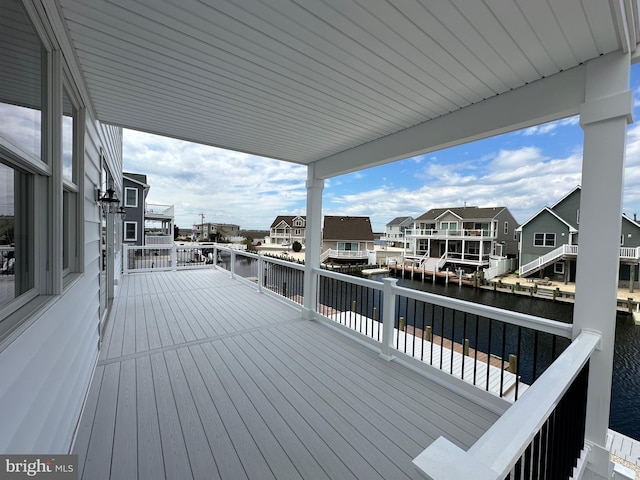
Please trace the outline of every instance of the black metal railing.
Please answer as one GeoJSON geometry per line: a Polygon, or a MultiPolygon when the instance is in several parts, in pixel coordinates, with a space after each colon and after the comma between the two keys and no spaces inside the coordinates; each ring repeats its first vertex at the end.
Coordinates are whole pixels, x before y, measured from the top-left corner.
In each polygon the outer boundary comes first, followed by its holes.
{"type": "Polygon", "coordinates": [[[159,248],[155,246],[153,247],[130,247],[125,250],[126,254],[127,270],[131,271],[136,270],[148,270],[159,269],[166,270],[171,268],[172,264],[172,248],[159,248]]]}
{"type": "Polygon", "coordinates": [[[283,261],[268,260],[263,257],[262,286],[266,289],[291,300],[299,304],[303,304],[304,292],[304,270],[288,265],[283,261]]]}
{"type": "Polygon", "coordinates": [[[584,446],[585,427],[587,400],[589,362],[582,369],[527,448],[524,453],[516,463],[513,469],[505,478],[510,480],[533,479],[558,480],[571,478],[584,446]]]}
{"type": "Polygon", "coordinates": [[[396,349],[502,397],[509,394],[509,398],[517,399],[523,386],[531,385],[553,362],[571,342],[568,338],[507,322],[404,296],[398,296],[395,326],[398,330],[394,345],[396,349]]]}
{"type": "Polygon", "coordinates": [[[382,319],[383,297],[382,292],[377,288],[355,283],[355,278],[346,276],[344,280],[331,276],[319,275],[318,284],[316,311],[321,314],[341,324],[377,341],[382,341],[382,319]]]}

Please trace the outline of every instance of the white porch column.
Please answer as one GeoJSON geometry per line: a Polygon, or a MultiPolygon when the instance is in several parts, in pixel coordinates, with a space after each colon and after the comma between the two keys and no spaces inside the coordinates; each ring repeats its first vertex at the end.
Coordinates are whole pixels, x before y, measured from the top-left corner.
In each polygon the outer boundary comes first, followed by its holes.
{"type": "Polygon", "coordinates": [[[303,310],[305,318],[312,319],[314,315],[316,301],[317,279],[312,272],[312,268],[318,268],[320,264],[320,260],[322,237],[322,193],[324,186],[324,180],[315,177],[315,164],[311,163],[308,167],[308,176],[306,184],[307,195],[306,231],[305,254],[304,300],[303,305],[303,310]]]}
{"type": "Polygon", "coordinates": [[[584,132],[579,250],[576,274],[576,293],[573,324],[573,338],[577,337],[581,330],[590,329],[602,332],[602,348],[595,352],[590,363],[586,433],[585,440],[593,446],[588,468],[598,477],[609,478],[609,453],[605,448],[609,417],[615,322],[621,224],[623,177],[627,122],[631,122],[632,100],[629,84],[630,61],[628,55],[617,53],[597,58],[587,63],[585,100],[580,109],[580,122],[584,132]]]}

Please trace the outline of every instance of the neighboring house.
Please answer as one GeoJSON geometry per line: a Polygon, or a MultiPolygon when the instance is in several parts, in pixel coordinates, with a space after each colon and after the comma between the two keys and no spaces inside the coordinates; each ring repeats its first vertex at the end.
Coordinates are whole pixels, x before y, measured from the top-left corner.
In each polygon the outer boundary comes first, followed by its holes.
{"type": "Polygon", "coordinates": [[[412,216],[406,216],[402,217],[397,217],[388,223],[386,225],[386,230],[381,239],[382,243],[388,246],[395,247],[410,248],[410,244],[405,237],[405,231],[412,228],[414,220],[412,216]]]}
{"type": "Polygon", "coordinates": [[[272,223],[270,227],[269,236],[265,238],[267,244],[271,244],[290,245],[297,241],[301,244],[305,244],[306,230],[306,220],[305,216],[278,216],[272,223]]]}
{"type": "MultiPolygon", "coordinates": [[[[576,265],[579,240],[581,186],[577,186],[553,205],[542,209],[518,228],[520,235],[519,253],[520,267],[519,271],[521,276],[534,276],[547,277],[567,281],[575,281],[576,265]]],[[[638,255],[640,244],[640,224],[635,220],[623,215],[621,224],[619,281],[622,285],[629,282],[631,277],[638,282],[638,255]]]]}
{"type": "Polygon", "coordinates": [[[150,204],[146,201],[150,188],[148,184],[146,175],[127,172],[123,172],[123,206],[126,214],[123,220],[123,243],[140,246],[144,245],[167,244],[173,243],[174,215],[173,205],[164,205],[150,204]]]}
{"type": "Polygon", "coordinates": [[[213,242],[232,241],[240,236],[240,226],[235,224],[228,224],[207,222],[209,223],[194,224],[192,231],[194,235],[193,239],[200,241],[209,241],[213,242]]]}
{"type": "Polygon", "coordinates": [[[322,257],[323,261],[330,260],[368,260],[368,256],[369,252],[374,250],[374,236],[369,217],[333,216],[325,216],[322,238],[322,257]]]}
{"type": "Polygon", "coordinates": [[[405,231],[406,239],[412,243],[412,250],[405,257],[433,262],[433,268],[442,268],[448,264],[455,268],[471,268],[488,267],[490,256],[515,258],[517,254],[517,239],[515,231],[518,225],[515,219],[506,207],[483,207],[472,206],[452,208],[435,208],[428,211],[415,220],[413,229],[405,231]]]}
{"type": "Polygon", "coordinates": [[[146,175],[126,172],[123,172],[123,205],[126,215],[123,221],[123,241],[125,244],[142,246],[144,243],[144,223],[146,198],[150,188],[148,184],[146,175]]]}

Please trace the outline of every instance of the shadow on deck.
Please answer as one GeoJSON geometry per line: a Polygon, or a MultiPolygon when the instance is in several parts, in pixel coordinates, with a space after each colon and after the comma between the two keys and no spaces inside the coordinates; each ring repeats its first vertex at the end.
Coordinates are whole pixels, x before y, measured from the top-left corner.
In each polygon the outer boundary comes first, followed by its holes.
{"type": "Polygon", "coordinates": [[[303,320],[298,310],[218,270],[201,270],[125,275],[113,305],[99,359],[73,450],[79,455],[80,478],[89,479],[190,479],[295,478],[376,479],[422,478],[412,465],[412,459],[441,435],[466,449],[497,419],[497,415],[398,364],[381,359],[374,351],[316,322],[303,320]]]}

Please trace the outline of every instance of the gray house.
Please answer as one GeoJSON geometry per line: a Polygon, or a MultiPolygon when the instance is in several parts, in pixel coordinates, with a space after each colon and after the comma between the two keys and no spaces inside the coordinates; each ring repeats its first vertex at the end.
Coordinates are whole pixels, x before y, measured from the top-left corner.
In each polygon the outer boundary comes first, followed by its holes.
{"type": "MultiPolygon", "coordinates": [[[[579,240],[580,210],[581,187],[579,185],[550,207],[545,207],[519,227],[520,237],[520,275],[547,277],[567,281],[575,281],[576,264],[579,240]]],[[[621,285],[627,284],[631,278],[638,281],[638,253],[640,249],[640,223],[622,214],[620,242],[620,258],[619,281],[621,285]]]]}
{"type": "Polygon", "coordinates": [[[515,219],[506,207],[484,207],[471,206],[452,208],[435,208],[428,211],[415,220],[413,230],[406,230],[406,238],[413,244],[412,253],[404,255],[408,258],[414,257],[438,259],[442,264],[450,264],[456,268],[475,268],[488,266],[490,256],[507,257],[515,258],[517,254],[517,240],[515,232],[518,225],[515,219]]]}
{"type": "Polygon", "coordinates": [[[406,248],[410,248],[410,245],[405,236],[405,231],[413,226],[414,219],[410,216],[404,216],[400,217],[397,217],[387,223],[385,233],[380,240],[388,246],[406,248]]]}
{"type": "Polygon", "coordinates": [[[144,245],[145,205],[150,186],[147,183],[147,175],[123,172],[123,191],[124,200],[123,205],[126,212],[126,216],[123,222],[123,243],[131,245],[144,245]]]}

